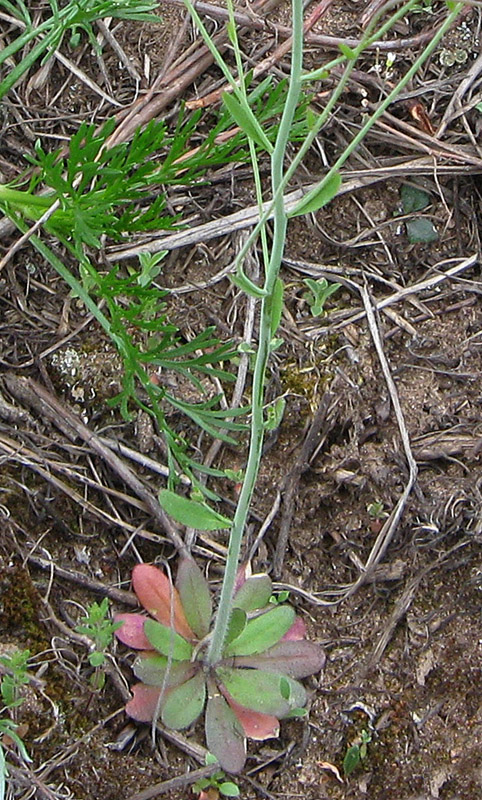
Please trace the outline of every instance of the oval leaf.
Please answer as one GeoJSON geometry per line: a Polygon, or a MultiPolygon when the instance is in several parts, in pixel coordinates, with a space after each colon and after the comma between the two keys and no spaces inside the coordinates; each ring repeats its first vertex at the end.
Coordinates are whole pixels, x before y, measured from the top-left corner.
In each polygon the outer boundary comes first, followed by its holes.
{"type": "Polygon", "coordinates": [[[208,699],[205,723],[206,741],[208,748],[217,758],[222,768],[231,773],[239,773],[243,768],[246,758],[246,743],[242,726],[231,708],[221,695],[216,694],[208,699]]]}
{"type": "Polygon", "coordinates": [[[193,723],[201,713],[204,707],[206,691],[205,680],[204,675],[200,672],[192,678],[167,693],[166,699],[162,702],[161,719],[166,726],[175,730],[179,730],[187,727],[193,723]]]}
{"type": "Polygon", "coordinates": [[[209,631],[212,612],[212,599],[208,584],[200,569],[192,558],[186,556],[180,562],[177,574],[176,585],[187,620],[194,633],[201,639],[205,637],[209,631]]]}
{"type": "Polygon", "coordinates": [[[226,644],[238,638],[245,628],[247,623],[247,617],[246,612],[239,608],[234,608],[231,613],[225,640],[226,644]]]}
{"type": "Polygon", "coordinates": [[[268,650],[258,655],[244,656],[237,656],[234,660],[234,666],[261,669],[265,671],[281,673],[293,678],[302,678],[319,672],[323,669],[326,659],[322,648],[314,642],[288,640],[280,642],[268,650]]]}
{"type": "Polygon", "coordinates": [[[134,686],[131,689],[133,697],[126,705],[125,710],[128,716],[140,722],[151,722],[155,714],[160,693],[159,687],[147,686],[141,683],[134,686]]]}
{"type": "Polygon", "coordinates": [[[147,619],[144,625],[144,631],[149,642],[152,647],[163,655],[171,657],[176,660],[189,660],[192,654],[192,647],[188,642],[171,628],[152,620],[147,619]]]}
{"type": "Polygon", "coordinates": [[[291,709],[304,706],[306,702],[306,693],[302,685],[296,681],[281,674],[265,672],[260,670],[238,669],[220,666],[216,669],[216,673],[223,686],[236,702],[248,709],[281,718],[289,713],[291,709]],[[285,695],[287,685],[289,689],[289,698],[284,697],[281,689],[282,685],[285,695]]]}
{"type": "Polygon", "coordinates": [[[249,655],[262,652],[277,643],[290,628],[295,620],[295,610],[289,606],[279,606],[249,621],[241,634],[225,648],[223,655],[249,655]]]}
{"type": "Polygon", "coordinates": [[[168,661],[167,657],[156,654],[147,654],[138,656],[133,665],[133,671],[136,677],[146,685],[160,687],[164,686],[168,688],[179,685],[193,677],[196,672],[199,668],[199,664],[187,661],[174,661],[168,666],[168,661]]]}
{"type": "Polygon", "coordinates": [[[170,627],[172,615],[175,629],[182,636],[188,639],[193,638],[193,633],[187,622],[177,590],[172,585],[170,581],[162,571],[153,565],[149,564],[139,564],[133,569],[132,578],[133,588],[140,602],[149,613],[162,624],[170,627]]]}
{"type": "Polygon", "coordinates": [[[240,608],[247,612],[260,609],[267,605],[272,594],[272,582],[270,578],[267,574],[255,574],[250,577],[244,582],[236,593],[233,602],[236,608],[240,608]]]}
{"type": "Polygon", "coordinates": [[[295,208],[288,213],[288,217],[292,217],[315,212],[321,208],[329,202],[335,197],[342,182],[340,174],[336,171],[326,182],[322,181],[321,184],[306,194],[295,207],[295,208]]]}
{"type": "Polygon", "coordinates": [[[178,495],[174,492],[166,489],[160,491],[159,498],[160,504],[167,514],[180,523],[195,529],[209,531],[231,527],[231,520],[217,512],[204,503],[200,503],[178,495]]]}
{"type": "Polygon", "coordinates": [[[263,741],[270,738],[277,738],[279,735],[279,720],[274,716],[250,710],[239,704],[226,692],[225,697],[228,703],[234,712],[244,731],[245,736],[254,740],[263,741]]]}
{"type": "Polygon", "coordinates": [[[121,622],[122,626],[115,632],[115,636],[124,644],[135,649],[146,650],[150,649],[150,644],[144,632],[144,624],[147,618],[143,614],[127,613],[115,614],[114,622],[121,622]]]}

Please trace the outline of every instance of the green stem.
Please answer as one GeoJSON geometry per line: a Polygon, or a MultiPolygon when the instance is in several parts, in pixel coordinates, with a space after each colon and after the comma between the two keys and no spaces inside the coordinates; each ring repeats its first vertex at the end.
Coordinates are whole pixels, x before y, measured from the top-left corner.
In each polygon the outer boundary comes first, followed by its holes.
{"type": "MultiPolygon", "coordinates": [[[[261,460],[264,431],[264,420],[263,416],[265,375],[270,351],[271,331],[271,300],[281,264],[286,234],[287,221],[282,194],[278,193],[278,198],[275,202],[274,227],[271,254],[265,277],[264,289],[269,293],[262,301],[258,346],[253,377],[251,433],[246,473],[236,510],[231,531],[224,579],[211,642],[207,654],[207,663],[212,665],[221,659],[232,607],[232,600],[243,535],[261,460]]],[[[290,132],[300,93],[303,49],[303,9],[302,0],[292,0],[293,36],[290,82],[286,102],[271,159],[271,175],[274,196],[283,180],[283,163],[290,132]]]]}

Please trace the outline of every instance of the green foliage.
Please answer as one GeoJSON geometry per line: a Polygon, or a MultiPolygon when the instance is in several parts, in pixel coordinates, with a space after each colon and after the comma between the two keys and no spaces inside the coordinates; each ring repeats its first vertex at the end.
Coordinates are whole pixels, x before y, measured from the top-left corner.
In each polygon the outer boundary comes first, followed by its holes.
{"type": "MultiPolygon", "coordinates": [[[[20,694],[21,687],[29,683],[28,666],[28,660],[31,652],[27,650],[18,650],[8,656],[0,656],[0,672],[1,676],[0,691],[3,706],[0,710],[0,740],[5,735],[15,744],[22,758],[26,761],[31,761],[22,738],[17,733],[17,724],[6,715],[23,703],[24,699],[20,694]]],[[[8,765],[5,758],[4,748],[0,742],[0,800],[5,797],[6,780],[8,773],[8,765]]]]}
{"type": "Polygon", "coordinates": [[[10,58],[24,49],[28,44],[27,55],[20,59],[17,64],[0,83],[0,100],[41,57],[43,63],[51,57],[56,49],[60,47],[67,32],[71,32],[71,43],[75,46],[80,40],[80,31],[86,32],[92,46],[97,47],[96,37],[91,25],[97,20],[109,17],[120,19],[144,21],[159,24],[160,18],[150,13],[159,5],[155,0],[147,0],[143,2],[136,0],[72,0],[60,9],[57,0],[49,0],[51,16],[39,24],[33,21],[27,6],[20,0],[0,0],[0,6],[22,23],[24,30],[13,42],[0,51],[0,67],[10,58]],[[31,45],[36,38],[40,40],[31,45]]]}
{"type": "MultiPolygon", "coordinates": [[[[438,240],[438,233],[432,221],[426,217],[421,216],[417,216],[407,221],[406,226],[408,239],[412,243],[430,243],[438,240]]],[[[406,214],[413,214],[426,208],[430,203],[430,196],[427,192],[412,184],[404,184],[400,191],[403,213],[406,214]]]]}
{"type": "MultiPolygon", "coordinates": [[[[193,793],[199,793],[211,787],[218,790],[220,794],[226,797],[239,797],[240,793],[239,787],[233,782],[225,780],[226,776],[222,770],[218,770],[209,777],[203,778],[195,782],[192,787],[193,793]]],[[[206,766],[212,764],[218,763],[217,758],[212,753],[208,752],[205,759],[206,766]]]]}
{"type": "Polygon", "coordinates": [[[345,776],[349,776],[367,757],[367,746],[372,740],[371,734],[365,730],[362,730],[359,739],[352,745],[348,748],[343,761],[343,768],[345,776]]]}
{"type": "Polygon", "coordinates": [[[311,312],[314,317],[321,316],[324,312],[324,306],[328,298],[341,288],[341,283],[330,283],[324,278],[315,281],[315,280],[308,278],[303,280],[312,293],[307,295],[307,298],[311,308],[311,312]]]}
{"type": "Polygon", "coordinates": [[[100,668],[104,666],[106,659],[106,652],[112,642],[114,633],[120,627],[122,623],[112,622],[109,618],[109,601],[105,597],[100,604],[94,602],[88,607],[86,615],[80,620],[80,624],[76,626],[75,631],[88,637],[92,640],[94,648],[89,655],[89,663],[94,668],[94,672],[91,676],[90,681],[91,685],[94,690],[98,690],[102,689],[105,683],[105,672],[100,668]]]}

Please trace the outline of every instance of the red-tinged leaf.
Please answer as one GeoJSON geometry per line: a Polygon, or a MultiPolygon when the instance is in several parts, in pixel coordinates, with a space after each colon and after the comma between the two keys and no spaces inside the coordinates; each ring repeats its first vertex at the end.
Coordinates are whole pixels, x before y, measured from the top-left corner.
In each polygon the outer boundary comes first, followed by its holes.
{"type": "Polygon", "coordinates": [[[241,724],[224,698],[218,693],[208,699],[205,722],[206,741],[209,751],[217,757],[222,769],[235,774],[241,772],[246,759],[246,742],[241,724]]]}
{"type": "Polygon", "coordinates": [[[262,652],[278,642],[293,624],[295,616],[294,609],[289,606],[279,606],[253,619],[249,620],[241,634],[225,648],[224,655],[249,655],[262,652]]]}
{"type": "Polygon", "coordinates": [[[146,619],[144,625],[144,631],[149,642],[151,648],[155,648],[161,655],[173,658],[178,661],[190,660],[192,653],[192,647],[190,643],[171,628],[151,619],[146,619]]]}
{"type": "Polygon", "coordinates": [[[136,677],[144,683],[150,686],[162,687],[163,685],[167,688],[179,685],[193,677],[200,667],[200,662],[178,661],[173,661],[170,665],[166,656],[151,653],[142,654],[137,657],[133,665],[133,671],[136,677]]]}
{"type": "Polygon", "coordinates": [[[154,618],[167,627],[171,626],[171,602],[173,606],[172,613],[175,630],[186,639],[193,639],[194,635],[186,619],[178,592],[173,586],[165,574],[155,566],[147,564],[140,564],[133,568],[132,581],[134,590],[141,604],[154,618]]]}
{"type": "Polygon", "coordinates": [[[160,693],[160,688],[145,685],[141,683],[133,686],[131,690],[134,697],[126,704],[125,711],[130,717],[140,722],[151,722],[155,713],[160,693]]]}
{"type": "Polygon", "coordinates": [[[216,670],[216,674],[223,687],[233,698],[238,703],[248,709],[281,718],[287,714],[291,709],[304,706],[306,702],[306,693],[302,685],[296,681],[282,674],[250,669],[241,669],[219,666],[216,670]],[[285,697],[287,686],[289,697],[285,697]]]}
{"type": "Polygon", "coordinates": [[[272,582],[267,574],[256,574],[246,579],[235,595],[233,602],[235,606],[247,612],[260,609],[267,605],[272,594],[272,582]]]}
{"type": "Polygon", "coordinates": [[[201,671],[194,677],[169,691],[166,697],[162,702],[161,715],[161,719],[166,726],[175,730],[186,728],[192,724],[200,715],[204,707],[206,692],[205,678],[201,671]]]}
{"type": "Polygon", "coordinates": [[[234,589],[234,594],[236,594],[244,583],[252,574],[251,563],[248,561],[240,565],[237,572],[234,589]]]}
{"type": "Polygon", "coordinates": [[[177,574],[176,585],[188,623],[196,635],[201,639],[205,637],[209,631],[212,613],[212,599],[208,584],[200,569],[192,558],[185,556],[180,562],[177,574]]]}
{"type": "Polygon", "coordinates": [[[115,614],[114,622],[123,622],[122,627],[115,631],[115,635],[121,642],[134,649],[147,650],[153,649],[144,632],[144,624],[147,618],[143,614],[127,613],[115,614]]]}
{"type": "Polygon", "coordinates": [[[263,653],[249,656],[238,656],[233,659],[233,666],[259,669],[269,672],[281,673],[293,678],[302,678],[319,672],[323,669],[326,659],[322,649],[317,643],[306,641],[281,641],[263,653]]]}
{"type": "Polygon", "coordinates": [[[281,641],[296,641],[303,640],[306,636],[307,631],[305,622],[301,617],[297,617],[293,623],[286,633],[282,636],[281,641]]]}
{"type": "Polygon", "coordinates": [[[274,716],[250,710],[236,702],[227,692],[223,693],[229,705],[234,712],[242,727],[245,736],[254,740],[262,741],[271,738],[277,738],[279,735],[279,720],[274,716]]]}

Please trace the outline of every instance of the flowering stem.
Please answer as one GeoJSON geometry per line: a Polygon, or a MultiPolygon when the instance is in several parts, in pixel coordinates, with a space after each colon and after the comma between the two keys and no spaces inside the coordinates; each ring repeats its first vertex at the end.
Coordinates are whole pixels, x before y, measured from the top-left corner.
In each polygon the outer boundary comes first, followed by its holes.
{"type": "Polygon", "coordinates": [[[276,198],[274,206],[274,226],[270,257],[265,275],[264,289],[267,293],[261,302],[260,327],[253,379],[250,443],[246,471],[235,514],[231,531],[224,579],[211,642],[207,655],[207,664],[214,664],[221,659],[232,607],[232,600],[243,535],[261,460],[265,426],[263,414],[265,374],[270,352],[270,345],[273,334],[272,327],[272,306],[273,294],[281,265],[286,235],[287,221],[282,194],[278,190],[282,184],[285,153],[301,87],[303,44],[303,0],[292,0],[293,38],[290,78],[286,101],[271,159],[271,173],[272,193],[276,198]]]}

